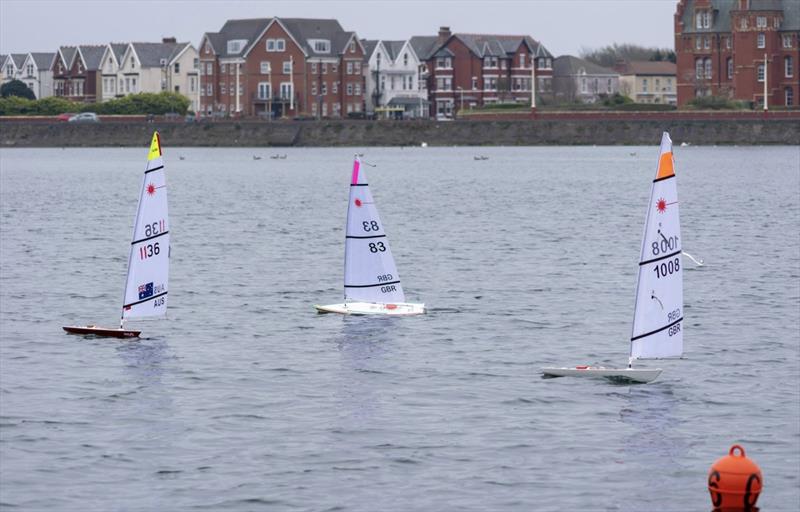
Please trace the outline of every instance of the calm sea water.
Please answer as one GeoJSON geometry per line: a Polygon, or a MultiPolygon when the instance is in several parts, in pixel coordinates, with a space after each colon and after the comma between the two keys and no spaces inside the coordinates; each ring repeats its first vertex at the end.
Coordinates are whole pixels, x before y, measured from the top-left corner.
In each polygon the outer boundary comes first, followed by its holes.
{"type": "Polygon", "coordinates": [[[286,160],[269,160],[270,150],[165,148],[171,214],[172,264],[169,319],[132,323],[144,330],[142,340],[125,342],[65,335],[60,326],[75,323],[117,323],[132,225],[147,149],[139,149],[3,149],[0,156],[0,499],[3,509],[42,510],[504,510],[710,510],[706,481],[709,465],[739,442],[765,473],[762,510],[796,510],[800,503],[800,154],[798,147],[675,147],[684,249],[707,262],[701,269],[685,259],[685,360],[657,362],[664,374],[652,385],[628,386],[575,379],[540,379],[540,365],[626,364],[640,236],[659,147],[465,148],[364,149],[368,175],[410,301],[423,301],[431,308],[427,316],[395,319],[317,315],[311,305],[341,300],[344,227],[352,149],[280,149],[286,160]]]}

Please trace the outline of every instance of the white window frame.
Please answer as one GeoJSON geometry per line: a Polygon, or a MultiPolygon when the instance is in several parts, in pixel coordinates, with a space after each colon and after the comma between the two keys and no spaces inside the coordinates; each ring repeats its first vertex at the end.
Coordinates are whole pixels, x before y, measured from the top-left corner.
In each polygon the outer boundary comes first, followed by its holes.
{"type": "Polygon", "coordinates": [[[281,38],[277,38],[279,39],[276,39],[276,51],[281,52],[285,51],[286,45],[285,39],[281,38]]]}
{"type": "Polygon", "coordinates": [[[792,48],[792,36],[789,34],[785,34],[783,35],[782,36],[782,44],[783,48],[792,48]]]}
{"type": "Polygon", "coordinates": [[[761,49],[765,48],[766,44],[766,37],[764,33],[758,33],[757,38],[757,48],[761,49]]]}
{"type": "Polygon", "coordinates": [[[274,52],[276,51],[275,46],[276,44],[275,39],[267,39],[266,42],[265,46],[265,50],[268,52],[274,52]]]}
{"type": "Polygon", "coordinates": [[[353,94],[353,85],[352,83],[348,83],[346,86],[346,95],[348,96],[352,96],[353,94]]]}
{"type": "Polygon", "coordinates": [[[291,69],[291,61],[283,61],[282,66],[282,73],[285,74],[290,74],[292,70],[291,69]]]}
{"type": "Polygon", "coordinates": [[[757,16],[756,19],[756,27],[759,28],[766,28],[767,26],[767,20],[766,16],[757,16]]]}
{"type": "Polygon", "coordinates": [[[793,75],[793,70],[794,64],[792,56],[784,56],[784,70],[786,78],[793,78],[794,74],[793,75]]]}
{"type": "Polygon", "coordinates": [[[280,97],[285,99],[286,98],[292,98],[294,90],[293,89],[293,82],[281,82],[280,87],[280,97]]]}
{"type": "Polygon", "coordinates": [[[757,65],[757,81],[760,82],[764,82],[765,72],[764,64],[762,63],[757,65]]]}
{"type": "Polygon", "coordinates": [[[268,61],[261,61],[260,64],[260,74],[270,74],[271,70],[271,63],[268,61]]]}

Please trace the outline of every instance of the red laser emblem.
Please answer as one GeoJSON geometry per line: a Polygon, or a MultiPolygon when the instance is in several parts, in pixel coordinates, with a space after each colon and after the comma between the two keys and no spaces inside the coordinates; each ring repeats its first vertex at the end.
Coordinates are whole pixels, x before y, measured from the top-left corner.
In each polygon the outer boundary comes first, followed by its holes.
{"type": "Polygon", "coordinates": [[[667,203],[665,199],[661,198],[657,201],[657,204],[656,206],[659,213],[663,213],[666,211],[667,207],[667,203]]]}

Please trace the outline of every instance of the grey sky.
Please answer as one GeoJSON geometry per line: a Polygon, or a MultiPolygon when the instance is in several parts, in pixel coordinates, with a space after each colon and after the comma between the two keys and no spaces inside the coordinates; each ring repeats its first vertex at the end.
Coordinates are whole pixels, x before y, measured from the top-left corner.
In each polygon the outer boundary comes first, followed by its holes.
{"type": "Polygon", "coordinates": [[[510,34],[528,34],[541,42],[555,55],[578,54],[582,47],[594,48],[615,42],[672,48],[673,44],[673,18],[677,0],[582,0],[472,1],[468,0],[386,1],[357,0],[339,1],[309,0],[284,1],[222,0],[72,0],[0,0],[0,53],[22,53],[30,51],[54,51],[59,45],[102,44],[110,42],[157,41],[163,36],[175,36],[180,41],[191,41],[196,47],[204,32],[218,30],[228,18],[299,17],[337,18],[345,30],[357,31],[358,37],[372,39],[405,39],[413,35],[435,35],[440,25],[447,25],[455,32],[510,34]]]}

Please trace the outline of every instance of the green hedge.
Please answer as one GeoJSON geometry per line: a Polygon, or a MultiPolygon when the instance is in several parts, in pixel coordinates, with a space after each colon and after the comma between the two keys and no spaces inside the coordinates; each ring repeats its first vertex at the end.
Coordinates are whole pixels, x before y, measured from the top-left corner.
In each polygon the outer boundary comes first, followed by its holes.
{"type": "Polygon", "coordinates": [[[702,96],[700,97],[696,97],[689,101],[687,107],[691,109],[708,110],[708,109],[715,110],[749,109],[750,107],[749,103],[730,99],[724,96],[702,96]]]}
{"type": "Polygon", "coordinates": [[[174,112],[185,116],[191,103],[189,99],[177,93],[170,92],[155,93],[142,93],[131,95],[101,103],[87,103],[73,102],[60,97],[50,97],[39,100],[31,100],[14,96],[0,99],[0,116],[29,115],[56,115],[69,112],[93,112],[103,115],[144,115],[148,114],[159,115],[174,112]]]}

